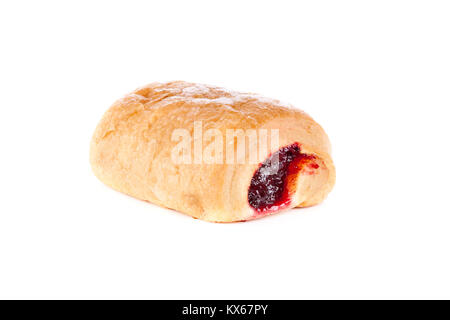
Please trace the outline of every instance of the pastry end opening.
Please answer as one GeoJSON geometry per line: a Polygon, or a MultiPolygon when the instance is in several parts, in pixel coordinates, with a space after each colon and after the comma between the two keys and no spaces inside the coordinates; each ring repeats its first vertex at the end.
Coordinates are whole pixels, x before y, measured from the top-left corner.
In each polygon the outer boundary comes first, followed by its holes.
{"type": "Polygon", "coordinates": [[[301,152],[300,144],[296,142],[290,145],[281,148],[272,154],[263,162],[259,166],[252,178],[248,191],[248,203],[254,210],[257,215],[264,215],[297,205],[292,203],[293,196],[295,195],[299,173],[309,175],[314,174],[314,170],[319,168],[315,156],[307,154],[301,152]]]}

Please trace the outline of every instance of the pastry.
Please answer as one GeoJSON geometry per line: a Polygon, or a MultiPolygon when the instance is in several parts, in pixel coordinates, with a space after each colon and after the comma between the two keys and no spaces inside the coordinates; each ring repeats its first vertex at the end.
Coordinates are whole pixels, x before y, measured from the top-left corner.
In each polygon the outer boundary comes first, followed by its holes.
{"type": "Polygon", "coordinates": [[[138,89],[114,103],[105,114],[96,129],[91,143],[90,160],[95,175],[107,185],[128,195],[208,221],[219,222],[245,221],[265,216],[295,207],[306,207],[320,203],[332,189],[335,181],[335,170],[330,153],[330,142],[324,130],[307,114],[289,105],[251,93],[241,93],[213,86],[176,81],[165,83],[154,83],[138,89]]]}

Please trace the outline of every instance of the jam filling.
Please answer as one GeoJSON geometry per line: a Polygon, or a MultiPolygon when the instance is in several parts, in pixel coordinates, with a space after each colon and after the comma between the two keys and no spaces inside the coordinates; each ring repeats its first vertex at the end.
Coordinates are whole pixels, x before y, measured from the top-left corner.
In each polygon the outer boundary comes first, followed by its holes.
{"type": "Polygon", "coordinates": [[[314,162],[315,158],[314,156],[301,153],[300,147],[298,143],[283,147],[273,154],[262,163],[253,176],[251,182],[248,193],[248,201],[251,207],[258,213],[264,213],[273,212],[288,206],[291,204],[292,197],[295,192],[295,182],[298,175],[303,168],[309,169],[305,174],[313,174],[313,170],[318,168],[318,165],[314,162]]]}

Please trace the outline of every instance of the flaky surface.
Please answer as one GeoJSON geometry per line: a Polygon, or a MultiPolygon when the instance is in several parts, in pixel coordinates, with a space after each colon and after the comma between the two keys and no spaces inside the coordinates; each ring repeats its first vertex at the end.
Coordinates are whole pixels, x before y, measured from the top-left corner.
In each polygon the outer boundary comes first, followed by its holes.
{"type": "Polygon", "coordinates": [[[321,202],[332,188],[335,178],[335,171],[330,155],[330,143],[324,131],[311,117],[299,110],[275,100],[248,93],[240,93],[217,87],[176,81],[162,84],[156,83],[145,86],[127,95],[113,104],[103,117],[95,131],[91,144],[90,160],[95,175],[108,186],[134,197],[185,213],[194,217],[210,221],[223,222],[241,221],[259,217],[249,205],[247,197],[251,179],[259,164],[240,164],[175,164],[171,158],[171,153],[176,143],[172,141],[172,134],[175,129],[187,129],[193,138],[194,121],[202,121],[203,132],[209,129],[219,129],[225,138],[227,129],[279,129],[279,145],[269,146],[268,155],[281,147],[297,142],[301,145],[302,152],[314,155],[320,163],[320,169],[313,175],[299,175],[295,195],[291,206],[309,206],[321,202]]]}

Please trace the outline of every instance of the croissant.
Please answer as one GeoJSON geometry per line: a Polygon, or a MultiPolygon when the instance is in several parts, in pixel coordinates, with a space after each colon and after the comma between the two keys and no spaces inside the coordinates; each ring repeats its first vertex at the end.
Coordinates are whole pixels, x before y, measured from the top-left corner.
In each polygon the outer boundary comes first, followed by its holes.
{"type": "Polygon", "coordinates": [[[330,153],[330,142],[324,130],[307,114],[289,105],[251,93],[241,93],[213,86],[176,81],[165,83],[154,83],[138,89],[114,103],[105,114],[96,129],[91,142],[90,160],[94,174],[105,184],[128,195],[208,221],[217,222],[245,221],[270,215],[290,208],[311,206],[322,202],[331,190],[335,181],[335,170],[330,153]]]}

